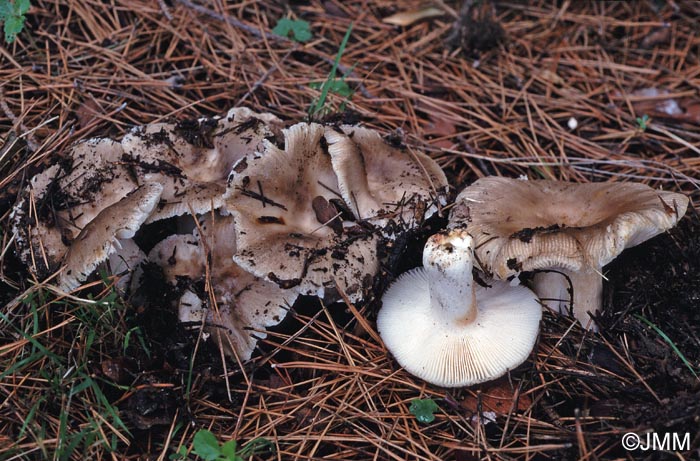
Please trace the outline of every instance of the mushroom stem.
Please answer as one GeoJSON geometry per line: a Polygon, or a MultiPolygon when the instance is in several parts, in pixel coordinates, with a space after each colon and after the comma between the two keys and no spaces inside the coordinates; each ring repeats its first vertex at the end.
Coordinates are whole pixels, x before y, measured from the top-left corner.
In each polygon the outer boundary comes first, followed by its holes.
{"type": "Polygon", "coordinates": [[[472,274],[473,258],[472,238],[465,231],[434,235],[426,244],[423,255],[423,264],[429,280],[430,304],[437,316],[447,324],[469,324],[476,318],[477,311],[475,291],[472,274]]]}
{"type": "Polygon", "coordinates": [[[377,316],[377,328],[387,348],[407,371],[433,384],[448,387],[459,387],[478,383],[497,378],[518,366],[528,357],[537,337],[542,309],[533,292],[522,286],[511,286],[508,282],[494,281],[486,288],[473,283],[472,272],[472,239],[463,228],[431,236],[424,247],[424,267],[405,273],[391,285],[382,298],[382,307],[377,316]]]}
{"type": "Polygon", "coordinates": [[[587,270],[571,271],[561,268],[557,268],[554,270],[535,274],[534,281],[534,290],[545,306],[559,313],[568,314],[573,310],[574,317],[579,320],[584,327],[588,326],[592,329],[597,330],[595,323],[588,312],[595,313],[600,309],[602,301],[602,268],[591,268],[587,270]]]}

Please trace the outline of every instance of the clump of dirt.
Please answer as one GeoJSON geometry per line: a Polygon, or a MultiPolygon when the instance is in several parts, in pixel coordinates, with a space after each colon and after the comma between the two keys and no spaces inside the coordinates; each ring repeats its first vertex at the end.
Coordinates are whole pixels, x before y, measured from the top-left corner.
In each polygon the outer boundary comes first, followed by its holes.
{"type": "Polygon", "coordinates": [[[455,22],[449,35],[446,40],[447,45],[453,49],[461,48],[463,52],[466,56],[478,56],[479,52],[484,52],[496,47],[505,40],[506,35],[502,26],[497,22],[493,20],[492,6],[487,2],[482,3],[471,0],[465,0],[459,14],[459,18],[455,22]]]}
{"type": "MultiPolygon", "coordinates": [[[[676,228],[646,243],[625,251],[612,263],[606,267],[606,275],[609,280],[605,294],[605,306],[602,321],[610,330],[632,330],[631,324],[638,325],[641,317],[660,327],[684,353],[687,359],[697,365],[700,361],[700,218],[691,209],[688,216],[682,219],[676,228]]],[[[659,335],[650,335],[651,339],[656,340],[659,335]]]]}
{"type": "Polygon", "coordinates": [[[658,431],[685,430],[700,421],[700,407],[696,403],[700,394],[700,293],[700,217],[690,209],[689,215],[682,219],[676,228],[643,244],[626,251],[607,267],[605,273],[609,280],[604,289],[604,311],[598,319],[602,334],[615,342],[625,340],[632,354],[631,363],[659,399],[653,398],[650,391],[639,389],[647,398],[623,394],[612,400],[615,411],[622,419],[635,426],[651,427],[658,431]]]}

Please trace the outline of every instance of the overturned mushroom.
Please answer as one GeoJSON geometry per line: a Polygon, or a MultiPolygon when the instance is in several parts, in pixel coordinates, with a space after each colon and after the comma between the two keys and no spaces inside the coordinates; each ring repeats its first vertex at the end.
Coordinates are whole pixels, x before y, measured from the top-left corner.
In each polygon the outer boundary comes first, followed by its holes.
{"type": "Polygon", "coordinates": [[[104,209],[91,221],[86,225],[72,243],[65,257],[65,266],[60,277],[60,286],[66,290],[73,290],[94,271],[98,264],[105,260],[121,246],[120,239],[131,239],[151,213],[158,202],[163,189],[162,185],[155,183],[150,183],[142,186],[129,194],[122,200],[104,209]]]}
{"type": "Polygon", "coordinates": [[[684,214],[688,205],[688,198],[682,194],[655,190],[643,184],[621,183],[601,183],[579,184],[547,180],[527,181],[496,177],[486,177],[478,180],[459,194],[450,217],[450,225],[454,227],[466,226],[475,240],[475,251],[482,268],[503,279],[516,275],[522,271],[547,270],[535,276],[535,290],[549,308],[561,311],[571,310],[584,326],[593,324],[589,313],[594,313],[601,307],[602,279],[602,268],[623,251],[673,227],[684,214]]]}
{"type": "MultiPolygon", "coordinates": [[[[334,169],[337,175],[340,192],[357,219],[365,220],[384,228],[390,220],[399,225],[399,230],[406,230],[435,213],[440,205],[444,205],[447,183],[446,177],[436,162],[421,152],[411,152],[390,145],[376,131],[356,126],[345,125],[340,127],[328,127],[325,131],[325,136],[334,169]]],[[[387,233],[393,233],[391,229],[386,229],[387,233]]]]}
{"type": "Polygon", "coordinates": [[[471,385],[497,378],[520,364],[528,357],[537,337],[541,312],[541,308],[533,292],[521,286],[512,286],[506,282],[495,281],[487,288],[475,285],[472,278],[472,239],[463,229],[432,236],[426,244],[423,255],[423,268],[419,268],[402,275],[384,294],[376,325],[384,342],[399,363],[410,373],[430,383],[445,387],[458,387],[471,385]]]}
{"type": "Polygon", "coordinates": [[[180,320],[184,322],[204,322],[207,329],[214,337],[217,344],[225,351],[241,360],[250,359],[258,340],[266,336],[265,329],[281,322],[297,295],[293,291],[281,289],[273,283],[262,280],[242,269],[233,262],[233,254],[236,250],[233,219],[229,216],[212,215],[208,214],[201,223],[202,235],[198,231],[193,235],[173,235],[156,245],[150,253],[148,259],[162,267],[166,280],[173,285],[184,284],[185,288],[179,300],[178,309],[180,320]],[[210,265],[208,269],[214,300],[194,290],[194,285],[205,278],[207,271],[207,261],[210,265]]]}
{"type": "Polygon", "coordinates": [[[135,128],[122,141],[124,152],[123,161],[131,168],[139,182],[160,182],[164,187],[162,201],[155,213],[149,218],[149,222],[193,212],[202,213],[222,207],[227,177],[233,165],[240,159],[259,150],[264,139],[274,137],[281,122],[271,114],[257,114],[245,108],[234,108],[224,117],[204,118],[194,121],[186,121],[176,124],[158,123],[135,128]]]}
{"type": "Polygon", "coordinates": [[[258,156],[245,158],[235,165],[230,177],[226,198],[226,208],[235,216],[238,251],[233,258],[239,265],[255,275],[274,282],[282,288],[294,288],[302,294],[324,296],[328,288],[339,287],[353,300],[361,299],[364,286],[371,285],[371,279],[378,269],[376,253],[377,237],[369,230],[346,219],[345,207],[328,154],[323,151],[321,143],[325,128],[317,124],[300,123],[284,131],[285,149],[280,149],[268,141],[264,141],[264,151],[258,156]]]}

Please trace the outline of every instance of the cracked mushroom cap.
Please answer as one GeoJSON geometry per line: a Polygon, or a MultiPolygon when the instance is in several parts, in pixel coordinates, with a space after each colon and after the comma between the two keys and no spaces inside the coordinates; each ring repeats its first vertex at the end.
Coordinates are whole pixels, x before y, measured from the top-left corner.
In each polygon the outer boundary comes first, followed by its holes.
{"type": "Polygon", "coordinates": [[[96,138],[74,144],[68,152],[65,159],[33,177],[13,210],[11,219],[19,256],[32,272],[42,277],[55,270],[66,253],[71,242],[89,222],[93,220],[102,210],[119,201],[138,186],[121,162],[123,152],[119,143],[108,139],[96,138]]]}
{"type": "Polygon", "coordinates": [[[386,346],[400,364],[410,373],[430,383],[444,387],[464,387],[498,378],[526,360],[534,345],[538,334],[541,308],[533,292],[522,286],[511,286],[508,282],[494,281],[487,287],[477,286],[472,279],[473,258],[471,237],[462,229],[432,236],[426,244],[423,255],[423,267],[407,272],[396,280],[384,294],[377,320],[377,328],[386,346]]]}
{"type": "Polygon", "coordinates": [[[158,202],[163,188],[160,184],[150,183],[142,186],[130,193],[123,199],[101,211],[92,221],[86,225],[72,243],[65,257],[63,270],[60,276],[60,287],[65,290],[73,290],[93,272],[99,263],[105,260],[120,247],[120,240],[131,239],[151,213],[158,202]]]}
{"type": "Polygon", "coordinates": [[[280,120],[270,114],[257,114],[245,108],[235,108],[230,110],[226,116],[185,121],[176,124],[158,123],[135,128],[122,141],[124,152],[124,162],[129,165],[140,182],[160,182],[164,187],[162,202],[148,222],[189,213],[203,213],[222,207],[227,177],[233,165],[240,159],[259,150],[264,139],[274,137],[279,130],[280,120]]]}
{"type": "Polygon", "coordinates": [[[285,149],[280,149],[268,141],[264,141],[264,151],[255,158],[249,158],[235,165],[231,174],[226,199],[226,207],[235,218],[238,250],[233,258],[239,265],[255,275],[277,283],[281,288],[294,288],[302,294],[324,296],[327,289],[337,287],[343,290],[353,301],[361,298],[365,287],[369,285],[378,268],[376,253],[377,237],[366,229],[350,221],[343,221],[345,208],[329,155],[323,151],[321,141],[325,130],[321,125],[301,123],[284,130],[285,149]]]}
{"type": "Polygon", "coordinates": [[[179,318],[183,322],[200,322],[204,320],[206,328],[212,335],[217,344],[228,354],[242,360],[250,359],[258,340],[266,337],[265,329],[280,323],[298,295],[294,292],[280,289],[276,284],[258,278],[239,267],[233,260],[233,254],[236,250],[233,217],[208,215],[201,221],[202,237],[197,230],[193,235],[173,235],[156,245],[149,254],[148,259],[163,268],[166,281],[173,285],[188,279],[190,287],[205,277],[207,258],[211,265],[209,270],[216,306],[212,306],[211,301],[206,295],[200,295],[190,288],[185,289],[178,303],[179,318]],[[212,256],[206,258],[207,248],[212,256]]]}
{"type": "Polygon", "coordinates": [[[369,221],[381,227],[385,227],[390,219],[399,224],[401,228],[408,229],[435,213],[440,205],[445,205],[445,196],[448,184],[445,175],[436,162],[422,152],[413,152],[393,146],[384,140],[378,132],[362,127],[345,125],[340,127],[326,127],[325,136],[334,169],[337,175],[340,192],[356,218],[369,221]]]}
{"type": "Polygon", "coordinates": [[[639,244],[673,227],[684,214],[688,205],[688,198],[683,194],[656,190],[642,184],[628,183],[596,183],[580,184],[548,180],[521,180],[498,177],[486,177],[478,180],[460,193],[450,216],[450,227],[466,226],[475,239],[476,256],[484,269],[503,279],[525,271],[553,269],[558,272],[536,275],[536,292],[546,301],[556,303],[556,308],[560,310],[574,298],[574,315],[585,325],[590,323],[588,312],[594,312],[600,307],[602,288],[601,268],[610,262],[625,249],[639,244]]]}

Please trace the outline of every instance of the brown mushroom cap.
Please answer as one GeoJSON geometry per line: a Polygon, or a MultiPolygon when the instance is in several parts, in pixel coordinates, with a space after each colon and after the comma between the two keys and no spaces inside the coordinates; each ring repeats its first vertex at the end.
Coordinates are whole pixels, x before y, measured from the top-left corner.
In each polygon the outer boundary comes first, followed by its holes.
{"type": "MultiPolygon", "coordinates": [[[[600,183],[580,184],[547,180],[521,180],[496,177],[486,177],[478,180],[460,193],[450,216],[450,227],[466,226],[475,241],[476,256],[482,268],[503,279],[525,271],[541,269],[560,269],[571,277],[573,273],[587,275],[585,285],[595,285],[586,296],[595,298],[591,303],[581,298],[574,307],[578,317],[585,320],[588,316],[581,309],[595,310],[600,303],[597,285],[601,287],[600,270],[626,248],[636,245],[673,227],[684,214],[688,205],[688,199],[684,194],[655,190],[643,184],[625,183],[600,183]]],[[[575,297],[577,291],[583,295],[588,288],[572,280],[575,297]]]]}
{"type": "Polygon", "coordinates": [[[475,239],[475,246],[480,263],[502,279],[519,272],[556,266],[572,270],[606,265],[625,249],[636,245],[675,226],[687,209],[688,199],[684,194],[655,190],[643,184],[625,183],[596,183],[582,184],[545,180],[526,181],[499,177],[486,177],[478,180],[459,194],[450,217],[451,227],[466,225],[475,239]]]}
{"type": "Polygon", "coordinates": [[[280,122],[277,118],[269,114],[257,114],[245,108],[231,109],[225,117],[204,118],[194,121],[186,121],[176,124],[158,123],[136,128],[121,141],[124,151],[124,162],[132,168],[140,183],[147,182],[159,182],[164,186],[163,201],[153,215],[149,218],[149,222],[191,212],[204,213],[222,206],[227,177],[234,162],[261,149],[263,139],[274,136],[280,122]]]}
{"type": "Polygon", "coordinates": [[[60,286],[66,290],[73,290],[92,273],[99,263],[107,259],[109,255],[117,251],[119,240],[132,238],[157,204],[163,187],[156,183],[150,183],[142,186],[129,194],[122,200],[104,209],[88,224],[84,228],[72,243],[65,257],[65,266],[60,278],[60,286]]]}
{"type": "Polygon", "coordinates": [[[264,151],[256,158],[247,158],[245,164],[239,162],[232,171],[226,196],[227,208],[235,218],[238,250],[233,258],[239,265],[255,275],[277,283],[281,288],[293,288],[304,294],[324,296],[326,289],[337,285],[353,300],[361,298],[363,285],[378,271],[376,252],[377,237],[351,222],[343,222],[341,214],[343,203],[330,158],[323,150],[321,144],[324,128],[317,124],[300,123],[284,131],[285,149],[281,150],[268,141],[264,142],[264,151]]]}
{"type": "Polygon", "coordinates": [[[436,162],[422,152],[410,152],[406,149],[400,149],[387,143],[378,132],[362,127],[346,125],[339,127],[326,127],[325,136],[341,193],[355,215],[359,219],[366,219],[383,228],[391,218],[405,230],[414,226],[416,220],[422,220],[429,217],[437,211],[439,205],[444,205],[447,186],[447,180],[443,172],[436,162]]]}

